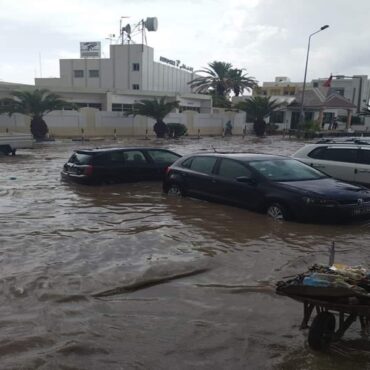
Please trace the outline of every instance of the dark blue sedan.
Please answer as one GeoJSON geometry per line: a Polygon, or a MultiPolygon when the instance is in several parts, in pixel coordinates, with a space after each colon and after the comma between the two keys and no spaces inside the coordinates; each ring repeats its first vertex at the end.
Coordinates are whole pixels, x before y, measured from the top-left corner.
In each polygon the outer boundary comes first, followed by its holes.
{"type": "Polygon", "coordinates": [[[288,157],[264,154],[246,153],[206,153],[186,156],[178,160],[167,169],[163,185],[164,193],[201,198],[235,205],[266,213],[274,219],[288,220],[292,219],[306,221],[329,222],[342,222],[357,218],[370,216],[370,190],[361,186],[357,186],[333,179],[309,166],[288,157]]]}

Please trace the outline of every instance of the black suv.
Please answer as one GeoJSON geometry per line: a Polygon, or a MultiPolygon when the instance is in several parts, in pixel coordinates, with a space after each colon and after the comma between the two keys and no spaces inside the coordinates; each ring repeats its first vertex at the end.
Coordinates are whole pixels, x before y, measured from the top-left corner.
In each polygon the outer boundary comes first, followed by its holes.
{"type": "Polygon", "coordinates": [[[145,181],[156,180],[162,180],[167,167],[182,156],[169,150],[154,148],[98,148],[96,149],[76,150],[65,164],[61,173],[62,179],[87,184],[111,183],[145,181]]]}

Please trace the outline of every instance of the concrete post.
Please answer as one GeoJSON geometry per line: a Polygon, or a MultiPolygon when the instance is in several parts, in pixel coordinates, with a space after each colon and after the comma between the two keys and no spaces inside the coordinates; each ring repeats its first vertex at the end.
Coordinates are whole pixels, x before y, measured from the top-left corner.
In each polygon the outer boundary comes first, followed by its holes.
{"type": "Polygon", "coordinates": [[[348,130],[351,126],[352,110],[348,109],[347,112],[347,116],[346,129],[348,130]]]}

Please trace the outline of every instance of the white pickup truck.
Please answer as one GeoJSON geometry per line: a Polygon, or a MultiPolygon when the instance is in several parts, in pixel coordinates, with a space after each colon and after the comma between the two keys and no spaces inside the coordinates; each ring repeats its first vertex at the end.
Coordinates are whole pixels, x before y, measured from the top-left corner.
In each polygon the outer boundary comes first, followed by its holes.
{"type": "Polygon", "coordinates": [[[6,154],[10,154],[15,155],[17,149],[23,149],[32,148],[33,144],[33,138],[31,134],[17,133],[0,133],[0,153],[6,154]]]}

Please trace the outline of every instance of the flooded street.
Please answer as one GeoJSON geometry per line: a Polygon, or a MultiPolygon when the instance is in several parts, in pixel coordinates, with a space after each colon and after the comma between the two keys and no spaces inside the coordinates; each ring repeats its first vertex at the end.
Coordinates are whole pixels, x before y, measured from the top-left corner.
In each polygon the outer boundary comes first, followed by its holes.
{"type": "Polygon", "coordinates": [[[36,145],[33,150],[22,150],[14,157],[0,157],[0,292],[0,369],[60,369],[64,370],[172,369],[370,369],[370,342],[361,338],[359,324],[354,325],[327,354],[312,353],[307,344],[307,332],[298,330],[303,312],[302,305],[287,298],[275,295],[274,284],[283,277],[305,271],[313,263],[328,263],[328,249],[334,240],[337,248],[336,261],[348,264],[370,266],[370,222],[347,225],[318,225],[274,221],[263,215],[236,208],[188,198],[174,198],[162,194],[161,183],[124,184],[98,187],[65,184],[60,181],[60,170],[74,149],[83,147],[136,145],[164,147],[185,154],[203,150],[255,151],[289,155],[304,144],[273,137],[262,139],[234,137],[230,139],[208,138],[173,141],[141,140],[120,140],[116,143],[101,141],[81,143],[66,140],[36,145]]]}

